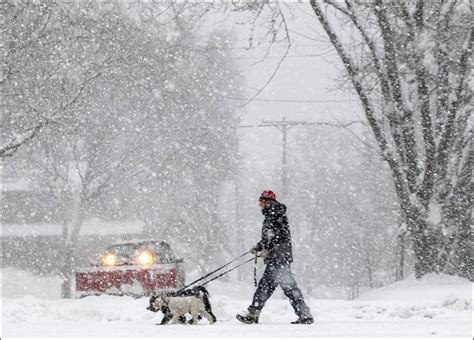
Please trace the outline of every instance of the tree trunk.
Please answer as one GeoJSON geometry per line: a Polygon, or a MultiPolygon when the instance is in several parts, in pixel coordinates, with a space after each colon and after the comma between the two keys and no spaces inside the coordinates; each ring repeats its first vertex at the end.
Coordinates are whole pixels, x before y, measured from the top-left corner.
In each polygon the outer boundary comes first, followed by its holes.
{"type": "Polygon", "coordinates": [[[355,300],[359,295],[359,282],[358,280],[354,282],[353,282],[350,287],[350,300],[355,300]]]}
{"type": "Polygon", "coordinates": [[[439,272],[448,266],[453,266],[448,272],[472,278],[472,239],[465,225],[466,209],[471,210],[471,194],[462,193],[462,189],[471,188],[472,161],[467,161],[472,132],[466,124],[472,93],[466,83],[470,72],[472,49],[472,34],[474,30],[467,15],[456,7],[456,13],[444,14],[444,23],[438,22],[435,39],[441,42],[435,49],[438,65],[443,65],[437,74],[426,66],[424,56],[432,52],[431,48],[419,44],[419,37],[429,38],[432,33],[425,24],[436,17],[428,17],[424,15],[436,9],[422,1],[418,2],[416,13],[406,11],[405,5],[390,5],[378,0],[369,5],[350,2],[325,1],[325,3],[344,15],[359,32],[368,52],[366,60],[371,65],[361,64],[351,50],[351,45],[343,45],[344,37],[333,29],[328,14],[317,0],[310,0],[311,7],[339,56],[359,98],[366,116],[382,155],[390,168],[401,211],[405,218],[415,257],[415,272],[417,279],[430,272],[439,272]],[[446,210],[447,205],[452,211],[450,217],[441,216],[441,222],[432,222],[429,214],[433,201],[446,210]],[[373,90],[373,84],[368,82],[370,71],[376,76],[379,92],[373,90]],[[431,98],[431,87],[438,90],[439,107],[431,98]],[[446,49],[447,41],[452,41],[451,48],[459,53],[455,55],[446,49]],[[377,104],[380,100],[387,110],[380,112],[377,104]],[[362,23],[367,18],[375,19],[370,26],[362,23]],[[451,38],[460,34],[461,38],[458,42],[451,38]],[[377,34],[370,35],[372,28],[378,30],[377,34]],[[401,36],[396,31],[408,31],[401,36]],[[404,96],[406,91],[412,91],[410,96],[404,96]],[[385,123],[384,117],[388,118],[389,126],[385,123]],[[399,50],[401,46],[405,46],[403,51],[399,50]],[[459,27],[453,27],[454,21],[459,27]]]}
{"type": "Polygon", "coordinates": [[[72,217],[68,224],[66,221],[66,228],[64,236],[64,249],[63,264],[61,268],[61,277],[63,281],[61,287],[61,297],[68,299],[72,297],[72,293],[73,287],[72,287],[75,264],[75,252],[81,227],[82,227],[84,215],[83,198],[84,192],[81,190],[75,194],[74,200],[71,209],[71,215],[72,217]],[[69,229],[67,225],[71,226],[69,229]]]}
{"type": "Polygon", "coordinates": [[[474,241],[472,233],[471,225],[469,221],[464,221],[462,224],[460,233],[454,249],[454,261],[458,263],[455,267],[454,273],[455,273],[470,280],[470,281],[474,281],[474,266],[473,247],[474,241]]]}
{"type": "Polygon", "coordinates": [[[397,237],[398,243],[398,256],[397,270],[395,275],[397,281],[402,280],[404,277],[405,257],[405,250],[406,244],[405,246],[406,241],[405,237],[405,233],[399,233],[397,237]]]}
{"type": "Polygon", "coordinates": [[[438,272],[437,259],[439,251],[439,239],[440,235],[435,235],[433,231],[428,227],[426,218],[419,216],[407,216],[407,223],[412,241],[412,245],[415,256],[415,275],[418,279],[427,273],[438,272]]]}
{"type": "Polygon", "coordinates": [[[71,247],[67,247],[64,252],[64,262],[61,268],[61,276],[62,280],[61,289],[61,298],[68,299],[72,298],[72,292],[73,288],[72,286],[73,280],[73,269],[72,260],[73,262],[74,249],[71,247]]]}
{"type": "Polygon", "coordinates": [[[372,268],[370,262],[371,261],[367,261],[367,271],[368,275],[369,287],[372,288],[374,287],[373,280],[373,275],[372,268]]]}

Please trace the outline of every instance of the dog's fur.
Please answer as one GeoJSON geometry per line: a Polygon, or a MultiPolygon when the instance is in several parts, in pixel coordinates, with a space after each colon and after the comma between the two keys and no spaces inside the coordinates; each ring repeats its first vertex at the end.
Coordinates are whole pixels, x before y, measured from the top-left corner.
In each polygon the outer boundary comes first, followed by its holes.
{"type": "Polygon", "coordinates": [[[169,322],[174,323],[178,322],[182,323],[186,323],[186,318],[185,314],[190,313],[192,317],[190,323],[194,324],[198,322],[202,316],[206,317],[210,323],[214,323],[216,318],[212,311],[209,299],[209,292],[202,286],[198,286],[187,290],[181,291],[178,293],[163,293],[157,296],[151,297],[147,309],[154,312],[161,310],[163,312],[164,316],[161,322],[161,326],[169,322]]]}

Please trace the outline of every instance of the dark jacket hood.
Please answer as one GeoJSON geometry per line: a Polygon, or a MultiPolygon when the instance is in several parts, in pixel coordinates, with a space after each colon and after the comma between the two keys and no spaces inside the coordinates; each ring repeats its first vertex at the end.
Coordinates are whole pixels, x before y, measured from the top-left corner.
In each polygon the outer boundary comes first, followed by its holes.
{"type": "Polygon", "coordinates": [[[275,212],[282,213],[282,214],[286,213],[287,208],[286,205],[277,201],[271,201],[269,205],[266,207],[262,209],[262,214],[266,216],[267,215],[271,214],[275,214],[275,212]]]}

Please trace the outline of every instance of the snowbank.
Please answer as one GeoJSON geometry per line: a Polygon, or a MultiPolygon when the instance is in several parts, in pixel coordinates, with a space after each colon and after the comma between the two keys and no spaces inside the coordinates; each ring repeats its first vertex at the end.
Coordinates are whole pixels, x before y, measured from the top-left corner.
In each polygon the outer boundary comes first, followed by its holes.
{"type": "Polygon", "coordinates": [[[244,325],[235,320],[235,314],[245,309],[250,302],[254,289],[251,284],[237,284],[230,282],[212,282],[208,287],[211,294],[211,302],[218,321],[216,325],[209,325],[205,319],[197,326],[170,325],[166,326],[155,326],[161,319],[161,313],[153,313],[145,309],[148,304],[148,298],[135,299],[130,297],[106,296],[93,296],[81,299],[66,300],[58,298],[61,283],[57,277],[40,277],[19,271],[4,268],[2,278],[4,290],[2,312],[2,334],[8,337],[170,337],[292,337],[470,337],[472,332],[472,320],[471,283],[466,280],[444,276],[429,276],[419,282],[410,278],[383,288],[376,289],[363,295],[357,301],[306,299],[316,319],[315,325],[289,325],[296,318],[290,304],[279,291],[270,299],[262,313],[259,325],[244,325]]]}
{"type": "Polygon", "coordinates": [[[383,314],[388,313],[389,316],[405,319],[421,317],[423,318],[442,319],[453,317],[459,312],[472,313],[472,285],[470,281],[463,278],[440,274],[428,274],[418,281],[413,275],[403,280],[390,285],[367,292],[360,296],[355,303],[359,305],[359,311],[354,315],[359,318],[372,318],[373,313],[383,314]]]}
{"type": "Polygon", "coordinates": [[[35,298],[48,299],[56,299],[60,298],[60,292],[61,282],[59,277],[55,276],[40,276],[24,271],[11,268],[2,268],[0,275],[0,290],[1,288],[3,298],[17,298],[27,296],[34,296],[35,298]]]}
{"type": "Polygon", "coordinates": [[[380,300],[389,301],[408,301],[417,302],[428,301],[432,302],[437,301],[442,301],[448,298],[456,298],[471,301],[472,297],[472,285],[470,281],[466,279],[458,277],[441,274],[429,274],[419,280],[412,276],[400,281],[384,287],[372,290],[361,295],[357,300],[366,301],[375,301],[380,300]]]}

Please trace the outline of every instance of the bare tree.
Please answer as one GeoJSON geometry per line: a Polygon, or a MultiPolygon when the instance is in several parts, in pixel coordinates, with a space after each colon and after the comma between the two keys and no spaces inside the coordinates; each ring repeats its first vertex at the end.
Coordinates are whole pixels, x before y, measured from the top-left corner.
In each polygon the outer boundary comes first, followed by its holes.
{"type": "Polygon", "coordinates": [[[469,189],[472,173],[472,127],[467,123],[472,110],[472,91],[467,82],[471,70],[472,40],[472,7],[465,1],[441,2],[385,2],[378,0],[368,2],[346,1],[342,2],[324,1],[329,11],[324,11],[318,1],[311,1],[311,7],[335,48],[360,99],[362,106],[380,149],[390,168],[399,203],[407,225],[407,230],[411,238],[416,258],[415,268],[416,276],[420,277],[429,272],[443,271],[464,276],[472,279],[472,241],[469,230],[471,193],[469,189]],[[334,23],[342,20],[353,27],[360,45],[355,49],[349,49],[353,42],[335,29],[334,23]]]}
{"type": "MultiPolygon", "coordinates": [[[[90,65],[97,65],[103,70],[100,78],[94,79],[83,96],[78,100],[78,104],[66,111],[69,115],[67,122],[59,121],[53,126],[47,126],[29,150],[34,161],[33,166],[40,170],[38,177],[48,186],[62,218],[63,232],[63,253],[60,270],[63,281],[62,296],[66,298],[71,294],[71,277],[75,264],[75,256],[78,239],[84,219],[90,216],[100,206],[99,201],[106,199],[110,187],[119,187],[141,175],[143,168],[140,164],[141,159],[146,157],[150,143],[140,131],[153,113],[153,108],[157,106],[157,99],[149,88],[142,86],[131,86],[150,73],[157,73],[161,71],[160,60],[155,54],[155,48],[160,46],[159,40],[152,44],[141,31],[130,24],[125,15],[115,11],[109,12],[105,19],[94,18],[93,12],[86,12],[74,18],[78,21],[87,20],[96,21],[89,29],[95,27],[93,46],[80,45],[84,50],[82,57],[90,65]]],[[[77,51],[63,44],[62,49],[63,55],[70,57],[77,51]]],[[[102,9],[93,8],[94,13],[102,9]]]]}
{"type": "MultiPolygon", "coordinates": [[[[10,149],[11,163],[25,157],[32,175],[43,185],[48,187],[63,226],[62,255],[58,260],[62,279],[62,297],[70,297],[73,270],[76,264],[77,246],[83,222],[88,218],[105,216],[105,212],[119,215],[112,218],[121,218],[124,212],[112,212],[110,198],[121,201],[129,217],[146,220],[148,236],[170,236],[192,255],[202,251],[207,260],[226,251],[224,230],[218,219],[217,208],[222,182],[234,172],[237,142],[235,109],[221,98],[226,94],[234,95],[239,89],[237,70],[227,56],[232,36],[227,32],[216,32],[200,36],[192,31],[198,26],[194,18],[188,26],[183,10],[176,4],[172,6],[177,13],[167,17],[156,14],[142,15],[147,7],[139,8],[139,13],[121,4],[95,4],[61,3],[51,8],[49,27],[67,27],[66,31],[56,30],[47,34],[48,39],[54,39],[55,44],[33,50],[21,70],[21,77],[11,79],[10,88],[24,93],[20,101],[10,100],[4,103],[9,115],[4,117],[12,135],[28,126],[39,126],[32,143],[16,152],[22,142],[10,149]],[[30,107],[40,114],[30,117],[21,109],[30,107]],[[80,39],[69,39],[69,32],[74,32],[80,39]],[[167,30],[161,29],[166,21],[167,30]]],[[[193,7],[186,10],[195,15],[208,7],[193,7]]],[[[206,263],[192,259],[193,266],[206,263]]]]}
{"type": "Polygon", "coordinates": [[[76,77],[67,77],[71,70],[70,60],[64,60],[61,49],[66,47],[79,53],[78,43],[90,43],[92,37],[74,22],[74,7],[68,8],[52,2],[44,3],[4,1],[0,6],[2,18],[0,29],[4,40],[0,47],[2,55],[2,65],[0,83],[2,95],[2,139],[0,147],[0,157],[12,156],[19,147],[30,142],[46,127],[68,119],[68,112],[76,106],[91,82],[102,74],[102,68],[107,66],[87,65],[82,68],[75,67],[76,77]]]}

